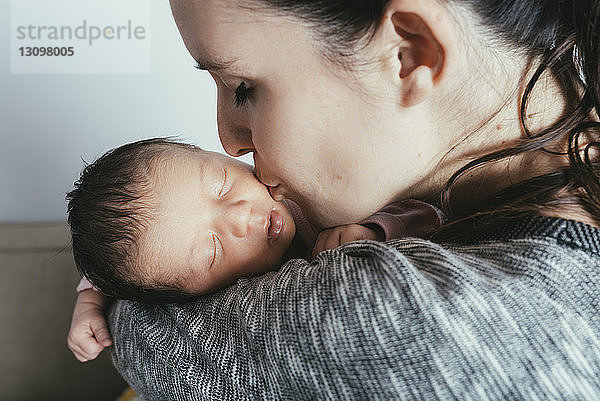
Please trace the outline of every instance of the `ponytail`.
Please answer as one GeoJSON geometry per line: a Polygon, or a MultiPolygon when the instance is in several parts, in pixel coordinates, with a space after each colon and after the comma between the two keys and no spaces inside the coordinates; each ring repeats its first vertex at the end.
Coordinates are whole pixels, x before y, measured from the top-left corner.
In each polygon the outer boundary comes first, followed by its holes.
{"type": "Polygon", "coordinates": [[[572,27],[575,37],[576,44],[575,58],[586,88],[587,101],[598,112],[600,109],[600,0],[588,0],[586,1],[571,1],[571,11],[570,15],[572,23],[572,27]]]}
{"type": "Polygon", "coordinates": [[[573,60],[583,91],[578,108],[580,109],[578,113],[581,117],[576,126],[570,133],[568,153],[570,164],[576,174],[579,186],[585,195],[581,197],[581,203],[592,216],[596,222],[600,222],[600,125],[598,118],[600,111],[600,0],[588,0],[584,1],[570,1],[570,12],[564,15],[570,20],[565,22],[565,26],[574,35],[573,60]],[[581,149],[580,140],[583,136],[584,148],[581,149]]]}

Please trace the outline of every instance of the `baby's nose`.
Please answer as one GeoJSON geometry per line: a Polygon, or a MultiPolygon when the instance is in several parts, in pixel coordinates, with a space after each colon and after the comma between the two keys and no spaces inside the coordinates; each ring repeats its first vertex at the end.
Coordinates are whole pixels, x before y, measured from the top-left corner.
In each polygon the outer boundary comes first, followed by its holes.
{"type": "Polygon", "coordinates": [[[223,222],[228,225],[228,229],[234,237],[241,238],[245,238],[248,233],[249,225],[252,213],[249,201],[241,200],[229,205],[227,209],[227,215],[223,222]]]}

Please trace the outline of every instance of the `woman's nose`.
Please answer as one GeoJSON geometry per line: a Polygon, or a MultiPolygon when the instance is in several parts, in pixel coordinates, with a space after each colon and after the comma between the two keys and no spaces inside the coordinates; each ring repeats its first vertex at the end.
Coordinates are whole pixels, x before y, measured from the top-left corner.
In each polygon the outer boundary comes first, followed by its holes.
{"type": "Polygon", "coordinates": [[[217,116],[217,120],[219,137],[223,147],[228,154],[232,156],[237,157],[254,151],[254,145],[252,139],[252,131],[247,122],[246,111],[235,108],[232,104],[225,104],[226,100],[222,101],[218,101],[217,116]]]}
{"type": "Polygon", "coordinates": [[[252,136],[249,130],[245,129],[223,129],[219,125],[219,134],[220,140],[225,151],[230,155],[234,157],[237,157],[254,151],[254,146],[252,142],[252,136]]]}

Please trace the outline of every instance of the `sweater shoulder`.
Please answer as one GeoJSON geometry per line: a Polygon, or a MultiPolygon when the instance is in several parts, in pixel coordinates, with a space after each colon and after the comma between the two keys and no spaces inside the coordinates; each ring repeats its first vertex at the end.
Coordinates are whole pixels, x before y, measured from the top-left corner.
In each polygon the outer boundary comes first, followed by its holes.
{"type": "Polygon", "coordinates": [[[146,399],[178,399],[183,393],[194,395],[190,399],[306,399],[434,399],[473,398],[485,388],[490,399],[526,399],[530,389],[545,383],[539,392],[561,399],[571,395],[584,400],[599,389],[597,379],[600,374],[600,336],[599,297],[600,257],[589,244],[568,240],[559,229],[555,234],[506,235],[486,238],[469,244],[443,244],[411,237],[387,242],[359,241],[320,253],[312,262],[294,258],[276,272],[238,280],[235,285],[189,304],[152,306],[123,301],[115,303],[108,318],[115,341],[112,355],[119,371],[146,399]],[[573,377],[582,385],[572,388],[573,377]]]}
{"type": "MultiPolygon", "coordinates": [[[[563,236],[534,236],[522,238],[489,239],[473,244],[442,244],[418,238],[399,239],[381,243],[366,241],[354,243],[338,248],[342,269],[362,270],[360,281],[378,289],[383,294],[388,293],[396,297],[399,293],[404,294],[402,307],[419,311],[420,318],[427,316],[436,320],[452,310],[469,315],[469,311],[502,310],[516,319],[528,319],[529,312],[535,315],[544,308],[551,316],[570,314],[600,324],[596,311],[600,305],[595,294],[600,286],[600,255],[585,244],[577,244],[563,236]]],[[[473,323],[478,321],[478,316],[471,316],[473,323]]]]}

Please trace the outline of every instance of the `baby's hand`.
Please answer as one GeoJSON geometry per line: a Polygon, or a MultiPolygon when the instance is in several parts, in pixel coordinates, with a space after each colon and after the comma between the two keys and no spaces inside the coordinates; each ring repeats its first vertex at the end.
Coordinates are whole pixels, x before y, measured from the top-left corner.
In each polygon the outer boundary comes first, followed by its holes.
{"type": "Polygon", "coordinates": [[[374,230],[358,224],[349,224],[326,229],[319,234],[312,252],[312,259],[319,253],[328,249],[333,249],[343,244],[350,242],[367,239],[372,240],[381,240],[383,236],[374,230]]]}
{"type": "Polygon", "coordinates": [[[103,313],[103,309],[106,299],[104,295],[92,289],[88,289],[81,292],[78,297],[73,314],[70,330],[68,336],[67,343],[68,347],[79,361],[85,362],[96,358],[104,348],[112,345],[112,342],[103,313]]]}

